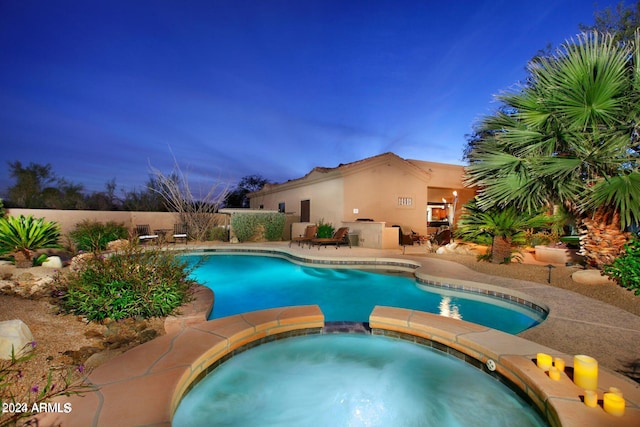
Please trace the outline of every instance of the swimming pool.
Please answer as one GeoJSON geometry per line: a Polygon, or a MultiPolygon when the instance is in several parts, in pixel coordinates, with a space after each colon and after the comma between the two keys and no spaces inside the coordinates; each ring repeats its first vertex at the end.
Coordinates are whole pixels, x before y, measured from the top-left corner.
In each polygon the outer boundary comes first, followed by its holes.
{"type": "Polygon", "coordinates": [[[505,385],[460,360],[420,345],[386,337],[366,335],[314,335],[287,339],[261,345],[231,358],[205,377],[186,394],[174,414],[173,426],[333,426],[504,426],[537,427],[547,425],[533,408],[505,385]]]}
{"type": "Polygon", "coordinates": [[[276,307],[318,304],[328,321],[348,321],[367,322],[372,309],[377,305],[391,306],[419,310],[464,320],[515,334],[534,326],[544,320],[544,315],[521,305],[486,296],[435,288],[427,290],[424,286],[418,286],[414,278],[398,274],[390,275],[352,269],[318,268],[298,265],[283,259],[263,256],[237,255],[211,255],[202,260],[202,256],[192,255],[184,257],[191,265],[203,261],[192,273],[194,280],[214,290],[215,300],[210,319],[219,318],[250,311],[276,307]]]}

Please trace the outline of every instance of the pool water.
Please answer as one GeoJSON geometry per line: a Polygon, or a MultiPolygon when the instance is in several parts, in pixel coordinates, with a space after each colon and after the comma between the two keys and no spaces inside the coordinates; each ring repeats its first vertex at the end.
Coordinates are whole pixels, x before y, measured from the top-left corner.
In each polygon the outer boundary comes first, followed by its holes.
{"type": "Polygon", "coordinates": [[[547,425],[536,411],[505,385],[456,358],[416,344],[380,336],[360,335],[316,335],[287,339],[262,345],[235,356],[215,369],[185,395],[172,420],[173,427],[222,426],[394,426],[460,426],[524,427],[547,425]]]}
{"type": "MultiPolygon", "coordinates": [[[[461,319],[510,333],[515,334],[534,326],[544,320],[539,313],[521,305],[481,295],[443,290],[432,288],[425,290],[418,286],[413,277],[374,273],[361,270],[318,268],[297,265],[282,259],[270,257],[238,255],[215,255],[206,257],[191,275],[197,282],[211,288],[216,296],[210,320],[251,311],[284,306],[307,305],[318,304],[327,321],[345,321],[368,322],[370,313],[376,305],[392,306],[423,311],[461,319]]],[[[192,264],[202,261],[200,256],[186,256],[185,260],[192,264]]]]}

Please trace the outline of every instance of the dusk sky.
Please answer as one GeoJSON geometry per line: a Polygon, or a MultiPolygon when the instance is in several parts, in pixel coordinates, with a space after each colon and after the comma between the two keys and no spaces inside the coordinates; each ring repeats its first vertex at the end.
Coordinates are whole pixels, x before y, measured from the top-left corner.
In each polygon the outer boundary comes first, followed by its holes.
{"type": "Polygon", "coordinates": [[[192,182],[226,181],[233,185],[244,175],[259,174],[276,183],[300,177],[316,166],[332,167],[389,151],[405,158],[462,164],[462,151],[476,119],[495,110],[494,94],[515,87],[525,76],[526,61],[549,44],[556,46],[579,33],[579,23],[592,25],[595,12],[618,1],[566,0],[389,1],[269,0],[172,0],[0,0],[0,196],[10,184],[7,161],[50,163],[55,174],[94,192],[103,190],[106,182],[114,178],[119,189],[143,189],[151,166],[170,174],[174,157],[192,182]]]}

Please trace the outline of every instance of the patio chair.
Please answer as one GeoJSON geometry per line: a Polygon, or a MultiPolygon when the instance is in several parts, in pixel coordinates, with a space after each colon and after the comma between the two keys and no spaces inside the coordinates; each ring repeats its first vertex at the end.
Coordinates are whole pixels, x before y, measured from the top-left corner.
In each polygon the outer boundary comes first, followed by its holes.
{"type": "Polygon", "coordinates": [[[317,229],[317,225],[308,225],[305,230],[305,234],[300,236],[291,238],[289,243],[289,247],[291,247],[292,242],[297,242],[299,247],[305,243],[305,242],[311,245],[311,241],[316,237],[317,229]]]}
{"type": "Polygon", "coordinates": [[[394,225],[394,227],[399,227],[399,243],[403,248],[403,254],[405,251],[406,246],[413,245],[416,243],[421,246],[423,240],[425,240],[425,238],[411,229],[410,227],[406,226],[398,225],[394,225]]]}
{"type": "Polygon", "coordinates": [[[187,224],[181,223],[176,223],[175,225],[174,223],[173,237],[174,243],[177,243],[178,238],[179,239],[184,239],[185,244],[188,244],[188,239],[187,224]]]}
{"type": "Polygon", "coordinates": [[[139,242],[140,243],[144,244],[151,241],[157,241],[159,234],[151,234],[150,227],[147,223],[142,225],[136,225],[136,232],[139,242]]]}
{"type": "Polygon", "coordinates": [[[342,227],[335,231],[332,238],[316,238],[312,239],[311,243],[317,245],[319,250],[321,246],[331,245],[335,245],[336,249],[341,245],[348,245],[351,249],[351,243],[349,239],[348,233],[349,229],[348,227],[342,227]]]}
{"type": "Polygon", "coordinates": [[[431,242],[438,245],[439,246],[446,245],[450,243],[452,235],[450,229],[446,228],[439,231],[430,239],[431,242]]]}

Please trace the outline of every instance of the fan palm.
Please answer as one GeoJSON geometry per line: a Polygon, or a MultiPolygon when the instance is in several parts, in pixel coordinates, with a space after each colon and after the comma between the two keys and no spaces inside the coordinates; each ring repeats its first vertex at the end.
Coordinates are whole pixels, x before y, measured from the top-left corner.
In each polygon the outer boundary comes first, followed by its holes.
{"type": "Polygon", "coordinates": [[[577,43],[567,42],[555,56],[537,59],[529,64],[530,79],[521,90],[505,93],[498,97],[503,104],[497,113],[482,120],[476,130],[481,140],[475,141],[468,154],[467,182],[480,188],[478,206],[483,209],[495,206],[510,206],[533,213],[544,206],[563,205],[584,218],[598,214],[603,221],[619,221],[615,226],[624,228],[640,219],[640,172],[638,160],[640,151],[638,127],[640,123],[640,43],[623,45],[615,43],[611,36],[592,33],[579,35],[577,43]]]}

